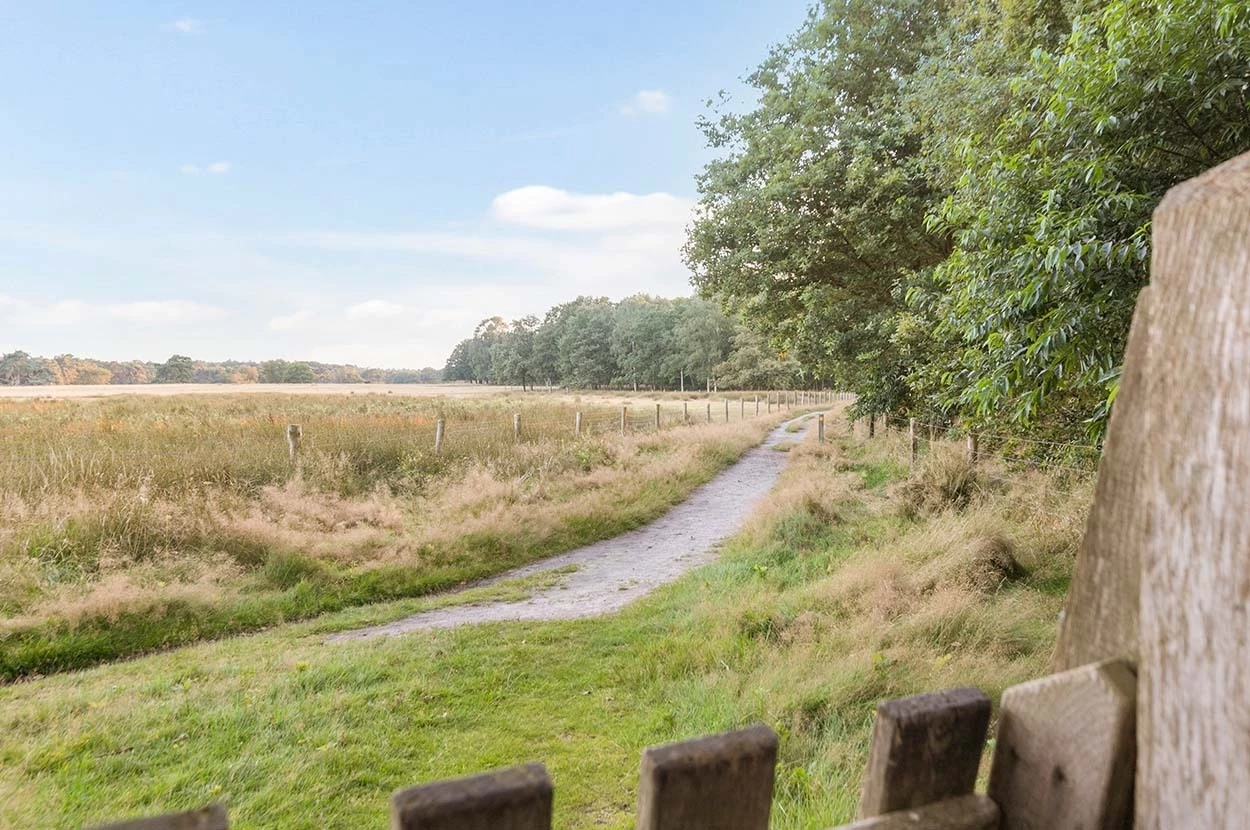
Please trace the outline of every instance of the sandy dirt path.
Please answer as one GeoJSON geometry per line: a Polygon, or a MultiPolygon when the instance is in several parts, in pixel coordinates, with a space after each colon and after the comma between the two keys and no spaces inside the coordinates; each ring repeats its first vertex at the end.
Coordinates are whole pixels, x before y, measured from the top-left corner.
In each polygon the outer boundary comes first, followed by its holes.
{"type": "Polygon", "coordinates": [[[492,582],[514,579],[570,566],[579,568],[554,587],[540,591],[524,601],[459,605],[422,613],[382,625],[336,634],[327,639],[332,642],[398,635],[414,631],[496,621],[577,619],[613,612],[717,557],[719,543],[740,529],[748,516],[774,485],[786,463],[789,454],[773,449],[779,442],[800,440],[813,419],[804,422],[804,430],[796,434],[785,431],[787,426],[803,419],[793,419],[771,431],[764,441],[656,521],[636,530],[496,576],[492,582]]]}

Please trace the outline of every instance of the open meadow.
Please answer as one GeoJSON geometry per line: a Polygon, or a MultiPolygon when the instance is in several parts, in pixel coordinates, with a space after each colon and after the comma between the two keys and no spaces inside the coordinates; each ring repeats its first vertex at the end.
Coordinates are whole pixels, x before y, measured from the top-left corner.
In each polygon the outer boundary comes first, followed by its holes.
{"type": "Polygon", "coordinates": [[[937,441],[910,470],[904,436],[894,433],[867,441],[830,420],[831,443],[818,445],[814,434],[778,448],[792,457],[778,488],[718,560],[614,615],[577,621],[496,623],[364,641],[329,643],[326,636],[449,603],[522,597],[563,577],[559,573],[477,589],[465,595],[407,599],[335,611],[312,620],[96,668],[0,686],[0,826],[59,827],[223,802],[229,807],[232,827],[384,827],[389,794],[398,787],[534,760],[546,762],[556,783],[557,827],[632,827],[640,751],[646,746],[763,721],[780,733],[781,744],[772,827],[796,829],[837,824],[853,815],[876,704],[880,699],[958,685],[977,685],[996,700],[1003,688],[1045,672],[1090,497],[1088,478],[1005,467],[993,458],[971,468],[957,448],[937,441]]]}
{"type": "Polygon", "coordinates": [[[492,391],[465,385],[466,396],[391,394],[319,387],[303,395],[201,388],[207,394],[0,400],[0,679],[43,674],[386,600],[424,595],[631,529],[660,514],[759,440],[775,418],[717,400],[714,424],[707,423],[706,403],[694,402],[688,427],[682,402],[637,398],[622,420],[621,399],[492,391]],[[299,424],[302,436],[294,460],[286,437],[288,424],[299,424]],[[436,427],[441,419],[445,433],[436,453],[436,427]]]}

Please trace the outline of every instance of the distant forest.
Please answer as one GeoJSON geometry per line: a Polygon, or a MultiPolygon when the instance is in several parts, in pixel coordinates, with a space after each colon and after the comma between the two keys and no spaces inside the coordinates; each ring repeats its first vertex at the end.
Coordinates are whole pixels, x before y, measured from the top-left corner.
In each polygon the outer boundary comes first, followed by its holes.
{"type": "Polygon", "coordinates": [[[173,355],[163,363],[140,361],[108,361],[87,359],[65,354],[50,358],[32,356],[20,350],[0,356],[0,385],[91,385],[169,383],[234,384],[263,383],[439,383],[443,374],[435,368],[387,370],[307,361],[272,360],[260,362],[238,361],[211,362],[197,360],[181,355],[173,355]]]}
{"type": "Polygon", "coordinates": [[[527,386],[546,385],[576,388],[687,389],[763,389],[819,385],[820,377],[804,372],[799,363],[711,302],[696,298],[664,299],[639,294],[616,303],[604,298],[581,297],[548,310],[542,319],[532,315],[509,322],[497,316],[479,322],[472,336],[456,345],[443,371],[444,380],[527,386]]]}

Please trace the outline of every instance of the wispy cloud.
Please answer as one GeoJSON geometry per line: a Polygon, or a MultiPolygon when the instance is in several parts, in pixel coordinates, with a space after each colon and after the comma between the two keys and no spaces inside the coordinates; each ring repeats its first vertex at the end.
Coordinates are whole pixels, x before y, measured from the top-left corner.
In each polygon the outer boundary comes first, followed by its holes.
{"type": "Polygon", "coordinates": [[[181,34],[188,35],[194,35],[203,34],[206,30],[204,22],[198,19],[189,17],[176,20],[168,24],[168,28],[181,34]]]}
{"type": "Polygon", "coordinates": [[[35,323],[53,326],[97,322],[122,322],[147,325],[182,324],[214,319],[223,316],[224,310],[218,307],[185,300],[164,300],[115,303],[91,303],[72,298],[43,304],[0,295],[0,319],[30,324],[35,323]]]}
{"type": "Polygon", "coordinates": [[[345,315],[348,320],[361,320],[383,318],[393,318],[403,315],[407,310],[403,305],[382,300],[368,300],[351,306],[346,309],[345,315]]]}
{"type": "Polygon", "coordinates": [[[273,331],[284,332],[297,330],[304,327],[307,323],[311,322],[314,316],[312,312],[307,310],[299,310],[292,313],[273,317],[268,323],[268,328],[273,331]]]}
{"type": "Polygon", "coordinates": [[[645,89],[639,91],[628,101],[620,106],[621,114],[631,118],[646,115],[656,115],[666,113],[671,109],[672,99],[668,93],[660,89],[645,89]]]}
{"type": "Polygon", "coordinates": [[[221,175],[230,172],[232,166],[230,162],[226,161],[217,161],[203,166],[192,164],[185,164],[180,167],[180,172],[186,175],[198,175],[202,173],[206,173],[212,175],[221,175]]]}

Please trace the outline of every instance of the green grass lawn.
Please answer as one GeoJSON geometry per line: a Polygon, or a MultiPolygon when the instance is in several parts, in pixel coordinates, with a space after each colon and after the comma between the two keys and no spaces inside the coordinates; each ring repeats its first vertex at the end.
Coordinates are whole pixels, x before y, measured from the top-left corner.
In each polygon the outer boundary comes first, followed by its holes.
{"type": "MultiPolygon", "coordinates": [[[[494,624],[362,642],[325,644],[325,633],[398,617],[445,597],[359,608],[278,629],[0,688],[0,827],[63,827],[224,801],[234,827],[385,827],[389,793],[400,787],[532,760],[544,761],[556,782],[556,825],[563,827],[632,827],[640,751],[650,745],[764,721],[782,735],[773,826],[792,829],[834,824],[852,816],[875,705],[880,698],[968,683],[997,696],[1005,686],[1045,672],[1086,497],[1035,479],[984,490],[967,509],[917,513],[900,504],[886,478],[907,475],[887,443],[820,448],[809,441],[792,451],[792,463],[776,494],[748,529],[728,545],[723,558],[612,617],[571,622],[494,624]],[[1010,581],[986,579],[981,552],[989,538],[1009,547],[1028,574],[1010,581]]],[[[473,600],[521,596],[561,576],[483,589],[473,600]]]]}

